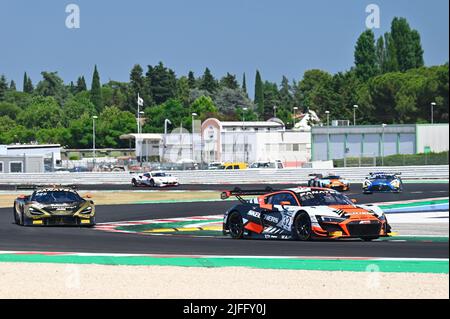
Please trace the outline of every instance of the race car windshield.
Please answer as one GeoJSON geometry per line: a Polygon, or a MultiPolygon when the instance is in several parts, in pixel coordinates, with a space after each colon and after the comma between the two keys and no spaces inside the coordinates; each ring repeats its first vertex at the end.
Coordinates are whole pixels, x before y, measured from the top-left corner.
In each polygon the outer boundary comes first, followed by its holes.
{"type": "Polygon", "coordinates": [[[152,175],[155,177],[165,177],[168,175],[164,173],[156,173],[152,175]]]}
{"type": "Polygon", "coordinates": [[[40,203],[46,203],[44,204],[53,203],[63,203],[76,202],[81,200],[81,197],[77,194],[73,192],[67,191],[51,191],[47,192],[36,192],[31,200],[40,203]]]}
{"type": "Polygon", "coordinates": [[[354,205],[347,197],[341,194],[337,193],[322,191],[313,191],[311,192],[307,192],[303,193],[298,196],[300,200],[301,206],[324,206],[345,205],[354,205]]]}
{"type": "Polygon", "coordinates": [[[382,179],[386,180],[391,181],[395,179],[395,177],[390,175],[391,176],[385,175],[377,175],[372,178],[373,179],[382,179]]]}

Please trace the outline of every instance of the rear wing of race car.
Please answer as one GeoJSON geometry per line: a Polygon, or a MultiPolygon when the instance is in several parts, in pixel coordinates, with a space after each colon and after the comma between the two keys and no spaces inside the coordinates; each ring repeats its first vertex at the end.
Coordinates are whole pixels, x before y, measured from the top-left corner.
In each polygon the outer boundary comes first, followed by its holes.
{"type": "Polygon", "coordinates": [[[312,177],[317,177],[322,178],[323,176],[323,174],[310,174],[307,176],[312,177]]]}
{"type": "Polygon", "coordinates": [[[78,190],[78,186],[76,185],[62,185],[60,184],[44,185],[24,184],[22,185],[16,185],[16,190],[34,190],[50,188],[69,189],[74,190],[78,190]]]}
{"type": "Polygon", "coordinates": [[[271,188],[272,187],[268,187],[263,190],[243,190],[239,188],[235,188],[234,190],[229,191],[225,191],[221,193],[221,199],[224,200],[234,196],[235,197],[241,202],[243,203],[247,203],[247,201],[242,197],[247,196],[259,196],[275,192],[277,191],[271,188]]]}

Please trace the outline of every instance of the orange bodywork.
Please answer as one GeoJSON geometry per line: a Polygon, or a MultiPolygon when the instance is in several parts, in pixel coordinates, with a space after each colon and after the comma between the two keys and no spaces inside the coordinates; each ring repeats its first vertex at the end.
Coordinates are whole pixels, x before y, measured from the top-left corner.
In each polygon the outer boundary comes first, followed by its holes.
{"type": "Polygon", "coordinates": [[[340,189],[344,191],[345,191],[349,190],[349,186],[341,181],[342,180],[336,179],[332,179],[331,178],[330,183],[327,187],[327,188],[336,189],[340,189]]]}
{"type": "Polygon", "coordinates": [[[326,225],[331,225],[338,229],[342,229],[341,234],[340,231],[329,232],[325,230],[320,227],[311,227],[315,235],[321,237],[341,238],[350,237],[359,237],[352,234],[349,229],[349,225],[380,225],[380,229],[379,236],[385,236],[389,235],[385,231],[385,221],[379,219],[375,216],[364,209],[348,205],[341,205],[337,206],[330,206],[330,208],[336,209],[342,211],[342,215],[350,217],[344,221],[340,223],[323,223],[326,225]]]}

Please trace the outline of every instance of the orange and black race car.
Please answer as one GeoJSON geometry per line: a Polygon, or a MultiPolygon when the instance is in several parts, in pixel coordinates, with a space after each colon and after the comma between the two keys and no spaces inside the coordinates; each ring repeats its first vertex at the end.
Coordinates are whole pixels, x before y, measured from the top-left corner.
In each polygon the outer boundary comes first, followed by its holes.
{"type": "Polygon", "coordinates": [[[225,214],[223,224],[223,233],[237,239],[245,238],[274,239],[290,239],[304,241],[315,239],[333,239],[358,238],[368,241],[389,236],[391,229],[384,213],[377,205],[358,205],[344,195],[331,189],[307,187],[299,187],[290,189],[274,191],[270,189],[251,191],[244,191],[239,189],[223,192],[221,198],[226,199],[232,196],[237,197],[241,203],[229,209],[225,214]],[[252,199],[243,199],[248,196],[258,196],[252,199]]]}
{"type": "Polygon", "coordinates": [[[339,191],[346,191],[350,190],[350,183],[349,181],[342,178],[340,176],[334,175],[323,176],[322,174],[310,174],[311,179],[308,182],[308,186],[313,187],[317,187],[328,188],[333,189],[339,191]]]}

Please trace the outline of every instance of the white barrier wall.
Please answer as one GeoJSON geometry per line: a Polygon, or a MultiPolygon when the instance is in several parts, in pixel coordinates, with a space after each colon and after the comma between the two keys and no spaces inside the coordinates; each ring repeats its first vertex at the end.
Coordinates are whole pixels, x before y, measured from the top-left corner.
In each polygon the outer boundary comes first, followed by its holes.
{"type": "MultiPolygon", "coordinates": [[[[401,172],[404,180],[414,180],[421,179],[425,180],[440,179],[449,179],[449,166],[444,165],[441,166],[387,167],[341,168],[335,168],[331,170],[312,169],[300,168],[301,169],[261,170],[221,171],[174,171],[173,175],[179,177],[181,184],[233,184],[266,183],[305,183],[309,178],[309,174],[316,173],[322,173],[326,174],[331,173],[341,175],[342,177],[354,182],[362,182],[367,175],[371,172],[393,172],[397,173],[401,172]]],[[[55,183],[66,184],[93,185],[100,184],[129,184],[131,180],[131,174],[122,172],[116,173],[62,173],[40,174],[0,174],[0,184],[51,184],[55,183]]]]}

